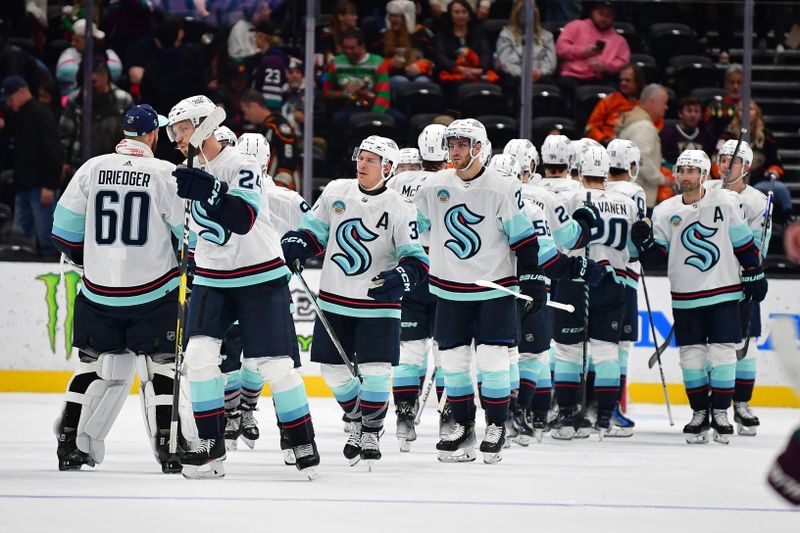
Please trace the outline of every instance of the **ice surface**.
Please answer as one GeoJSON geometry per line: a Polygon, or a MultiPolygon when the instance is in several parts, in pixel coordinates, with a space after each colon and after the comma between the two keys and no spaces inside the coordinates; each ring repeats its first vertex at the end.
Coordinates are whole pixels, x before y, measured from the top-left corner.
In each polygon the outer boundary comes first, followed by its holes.
{"type": "Polygon", "coordinates": [[[638,424],[633,438],[560,442],[545,437],[543,444],[508,449],[498,465],[469,464],[441,464],[436,461],[436,414],[432,407],[425,411],[411,454],[400,454],[394,435],[394,415],[391,411],[381,444],[384,457],[371,474],[361,465],[351,468],[340,453],[345,441],[339,408],[331,398],[310,399],[322,461],[319,480],[309,483],[295,468],[282,465],[271,402],[263,398],[258,416],[262,436],[254,449],[228,452],[225,480],[191,480],[161,473],[147,443],[137,397],[130,396],[107,440],[104,464],[77,472],[58,472],[52,423],[62,403],[61,394],[0,394],[0,532],[164,532],[194,533],[212,531],[328,532],[507,532],[513,529],[533,533],[582,531],[717,531],[800,532],[800,511],[787,506],[765,485],[765,472],[800,419],[800,410],[757,408],[762,425],[756,438],[734,437],[728,446],[713,444],[688,446],[680,431],[691,416],[687,406],[675,406],[676,427],[669,427],[663,405],[632,405],[630,415],[638,424]]]}

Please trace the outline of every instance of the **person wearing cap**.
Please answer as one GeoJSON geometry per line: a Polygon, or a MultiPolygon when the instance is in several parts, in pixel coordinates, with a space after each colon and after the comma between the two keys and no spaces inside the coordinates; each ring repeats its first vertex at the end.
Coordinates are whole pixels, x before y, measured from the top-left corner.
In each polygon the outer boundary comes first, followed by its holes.
{"type": "Polygon", "coordinates": [[[50,242],[49,233],[52,222],[57,191],[59,187],[62,154],[58,139],[56,121],[49,109],[34,98],[25,79],[16,75],[5,77],[0,86],[0,101],[10,113],[6,112],[5,119],[0,118],[0,128],[7,128],[9,136],[14,139],[14,186],[16,190],[13,226],[13,232],[35,240],[41,256],[50,259],[58,257],[58,252],[50,242]]]}
{"type": "Polygon", "coordinates": [[[270,21],[264,20],[255,27],[255,41],[260,53],[254,57],[256,66],[253,72],[252,87],[262,93],[264,98],[273,110],[280,109],[283,103],[284,92],[287,81],[286,72],[289,60],[288,56],[280,47],[282,42],[278,34],[278,27],[270,21]]]}
{"type": "MultiPolygon", "coordinates": [[[[79,19],[73,25],[70,40],[72,46],[64,50],[59,57],[56,67],[56,77],[59,85],[60,95],[64,98],[78,88],[77,73],[81,64],[82,57],[86,44],[86,19],[79,19]]],[[[122,63],[118,55],[111,48],[99,52],[105,55],[112,81],[118,81],[122,73],[122,63]]],[[[101,42],[105,37],[105,33],[99,30],[96,25],[92,24],[92,36],[95,42],[95,46],[99,46],[101,42]]]]}
{"type": "Polygon", "coordinates": [[[287,79],[287,87],[284,96],[284,104],[281,112],[284,117],[298,133],[298,137],[301,137],[304,123],[304,105],[306,84],[304,74],[304,65],[302,60],[293,57],[290,60],[286,75],[287,79]]]}
{"type": "MultiPolygon", "coordinates": [[[[83,269],[83,285],[75,300],[72,345],[78,348],[79,364],[68,386],[64,408],[54,427],[57,437],[57,456],[60,470],[79,470],[84,464],[92,467],[104,461],[104,440],[130,390],[135,368],[141,382],[140,392],[146,429],[154,455],[164,473],[180,473],[181,466],[176,456],[169,454],[169,426],[171,417],[174,368],[175,328],[178,306],[179,270],[171,238],[182,236],[184,220],[184,201],[178,196],[173,164],[153,157],[160,129],[168,121],[148,105],[138,105],[126,112],[122,121],[123,138],[113,152],[93,157],[80,166],[56,206],[51,236],[54,244],[72,263],[83,269]]],[[[183,421],[184,435],[193,424],[190,419],[183,421]]]]}

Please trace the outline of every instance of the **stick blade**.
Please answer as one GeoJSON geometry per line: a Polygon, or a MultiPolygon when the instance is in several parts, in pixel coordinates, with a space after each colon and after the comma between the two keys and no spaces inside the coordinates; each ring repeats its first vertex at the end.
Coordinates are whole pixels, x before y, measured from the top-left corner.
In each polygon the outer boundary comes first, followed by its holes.
{"type": "Polygon", "coordinates": [[[198,127],[192,135],[189,142],[194,147],[199,148],[203,141],[210,137],[219,126],[223,123],[227,116],[223,107],[216,107],[203,121],[198,127]]]}

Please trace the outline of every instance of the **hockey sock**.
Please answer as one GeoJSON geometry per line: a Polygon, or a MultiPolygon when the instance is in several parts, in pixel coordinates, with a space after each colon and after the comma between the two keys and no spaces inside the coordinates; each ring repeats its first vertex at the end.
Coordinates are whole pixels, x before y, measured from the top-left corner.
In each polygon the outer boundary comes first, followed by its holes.
{"type": "Polygon", "coordinates": [[[536,379],[536,386],[535,393],[530,405],[531,409],[535,411],[548,411],[551,401],[552,385],[550,372],[548,367],[542,363],[537,361],[539,367],[536,379]]]}
{"type": "Polygon", "coordinates": [[[501,425],[505,423],[509,407],[510,393],[510,380],[508,371],[484,371],[482,374],[483,380],[480,390],[481,402],[484,407],[488,422],[497,425],[501,425]]]}
{"type": "Polygon", "coordinates": [[[340,386],[331,386],[332,391],[336,400],[349,420],[354,420],[361,418],[361,408],[359,398],[361,391],[361,383],[359,379],[353,377],[346,383],[340,386]]]}
{"type": "Polygon", "coordinates": [[[390,372],[384,374],[371,374],[363,375],[363,380],[361,397],[362,425],[364,431],[379,432],[382,428],[388,405],[390,393],[390,372]]]}
{"type": "Polygon", "coordinates": [[[521,377],[519,365],[518,363],[510,363],[509,368],[510,386],[511,390],[518,390],[520,387],[520,383],[521,377]]]}
{"type": "Polygon", "coordinates": [[[625,394],[626,387],[627,381],[627,367],[629,352],[627,349],[619,348],[619,360],[620,376],[619,389],[617,401],[621,402],[625,394]]]}
{"type": "Polygon", "coordinates": [[[569,409],[573,408],[577,405],[582,369],[579,363],[570,362],[557,359],[555,363],[555,391],[558,404],[561,409],[569,409]]]}
{"type": "Polygon", "coordinates": [[[619,392],[620,370],[618,360],[612,360],[596,364],[595,367],[594,392],[597,402],[599,410],[613,410],[617,400],[619,392]]]}
{"type": "Polygon", "coordinates": [[[277,382],[271,382],[270,386],[276,413],[279,423],[279,427],[284,430],[293,446],[310,443],[314,437],[314,433],[305,386],[300,375],[295,369],[277,382]]]}
{"type": "MultiPolygon", "coordinates": [[[[400,364],[394,368],[392,383],[392,389],[394,400],[396,405],[402,401],[407,401],[413,403],[419,395],[421,380],[420,382],[421,367],[419,365],[405,364],[400,364]]],[[[424,379],[424,373],[421,379],[424,379]]]]}
{"type": "Polygon", "coordinates": [[[204,380],[189,380],[189,386],[194,417],[200,439],[219,439],[224,433],[225,420],[224,411],[224,378],[220,375],[204,380]]]}
{"type": "Polygon", "coordinates": [[[593,403],[596,399],[595,394],[595,390],[594,386],[596,377],[596,369],[593,361],[590,355],[589,357],[586,380],[586,388],[587,400],[586,398],[587,405],[593,403]]]}
{"type": "Polygon", "coordinates": [[[708,374],[705,369],[682,369],[684,384],[691,408],[696,411],[699,410],[704,410],[708,408],[709,385],[708,374]]]}
{"type": "Polygon", "coordinates": [[[735,387],[733,398],[733,402],[748,402],[751,400],[756,376],[756,361],[755,357],[749,355],[743,359],[736,362],[735,387]]]}
{"type": "Polygon", "coordinates": [[[537,378],[539,367],[543,366],[540,362],[532,359],[524,359],[519,362],[518,368],[519,370],[519,387],[518,406],[523,409],[527,409],[531,404],[537,389],[537,378]]]}
{"type": "Polygon", "coordinates": [[[440,401],[445,392],[445,383],[444,372],[441,366],[436,367],[436,373],[435,384],[437,399],[440,401]]]}
{"type": "Polygon", "coordinates": [[[734,392],[734,383],[736,371],[736,363],[722,364],[713,367],[711,371],[712,409],[727,409],[730,407],[734,392]]]}
{"type": "Polygon", "coordinates": [[[484,404],[484,399],[482,393],[482,386],[483,376],[479,370],[476,374],[476,382],[479,401],[480,408],[485,411],[486,408],[484,404]]]}
{"type": "Polygon", "coordinates": [[[238,409],[241,401],[241,388],[242,384],[241,377],[241,370],[235,370],[233,371],[224,373],[223,376],[225,384],[224,388],[225,400],[225,411],[232,411],[238,409]]]}
{"type": "Polygon", "coordinates": [[[420,390],[423,388],[426,376],[427,376],[428,362],[428,352],[426,352],[424,356],[423,364],[419,368],[419,386],[420,390]]]}
{"type": "Polygon", "coordinates": [[[264,382],[264,377],[260,372],[244,367],[241,371],[242,393],[242,401],[255,408],[262,390],[264,382]]]}
{"type": "Polygon", "coordinates": [[[461,371],[451,372],[444,371],[445,386],[447,393],[447,398],[450,405],[454,420],[463,425],[475,420],[475,406],[474,402],[475,396],[470,373],[461,371]]]}

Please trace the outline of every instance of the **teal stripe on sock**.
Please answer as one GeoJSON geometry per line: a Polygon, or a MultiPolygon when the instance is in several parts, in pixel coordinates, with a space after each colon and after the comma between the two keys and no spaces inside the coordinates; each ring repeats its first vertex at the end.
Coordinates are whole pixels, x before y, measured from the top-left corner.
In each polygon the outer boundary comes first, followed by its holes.
{"type": "Polygon", "coordinates": [[[418,386],[419,384],[420,372],[421,368],[419,365],[401,364],[394,368],[393,377],[393,384],[395,387],[400,386],[418,386]]]}
{"type": "Polygon", "coordinates": [[[390,374],[383,375],[369,375],[363,376],[363,380],[361,397],[364,401],[376,403],[388,402],[391,389],[390,382],[390,374]]]}
{"type": "Polygon", "coordinates": [[[711,370],[711,386],[715,388],[734,388],[734,383],[736,371],[736,366],[734,362],[730,364],[718,365],[711,370]]]}
{"type": "Polygon", "coordinates": [[[253,371],[247,368],[243,368],[241,373],[242,379],[242,387],[251,390],[259,390],[263,388],[264,380],[263,375],[259,372],[253,371]]]}
{"type": "Polygon", "coordinates": [[[564,361],[556,358],[555,365],[555,382],[570,382],[579,383],[582,372],[581,365],[576,363],[564,361]]]}
{"type": "Polygon", "coordinates": [[[629,350],[619,349],[618,355],[620,371],[621,374],[626,375],[627,373],[627,369],[629,354],[629,350]]]}
{"type": "Polygon", "coordinates": [[[282,422],[287,422],[308,414],[309,410],[307,396],[304,384],[302,383],[289,390],[273,394],[275,409],[278,419],[282,422]]]}
{"type": "Polygon", "coordinates": [[[483,377],[481,392],[482,395],[488,398],[503,398],[510,395],[510,386],[509,371],[487,371],[482,373],[483,377]]]}
{"type": "Polygon", "coordinates": [[[198,412],[207,411],[223,407],[224,403],[224,380],[221,375],[210,380],[200,381],[191,381],[189,382],[193,411],[198,412]]]}
{"type": "Polygon", "coordinates": [[[518,364],[513,363],[509,365],[509,373],[510,387],[513,391],[520,388],[520,380],[521,372],[518,364]]]}
{"type": "Polygon", "coordinates": [[[358,396],[361,390],[361,384],[359,380],[355,378],[351,378],[349,382],[340,386],[330,387],[337,401],[343,403],[348,402],[358,396]]]}
{"type": "Polygon", "coordinates": [[[687,389],[691,389],[703,386],[708,384],[708,373],[702,369],[682,369],[684,384],[687,389]]]}
{"type": "Polygon", "coordinates": [[[242,384],[241,377],[241,370],[235,370],[230,372],[223,374],[225,384],[224,388],[225,392],[240,389],[242,384]]]}

